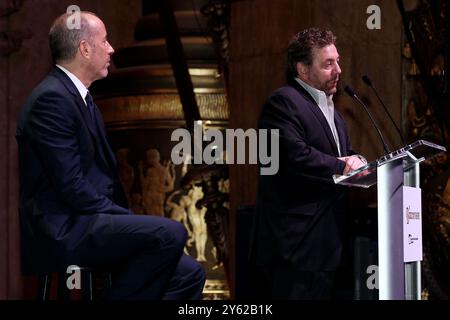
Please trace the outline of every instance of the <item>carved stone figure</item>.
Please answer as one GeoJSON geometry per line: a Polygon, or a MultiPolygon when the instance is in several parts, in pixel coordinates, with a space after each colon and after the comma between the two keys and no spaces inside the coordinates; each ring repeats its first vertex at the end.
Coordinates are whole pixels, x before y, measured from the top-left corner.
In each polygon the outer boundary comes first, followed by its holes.
{"type": "Polygon", "coordinates": [[[184,204],[186,205],[187,213],[188,218],[191,225],[192,225],[193,237],[197,254],[196,259],[197,261],[206,262],[205,252],[207,239],[208,239],[207,226],[205,219],[207,208],[203,206],[199,208],[197,206],[197,202],[203,198],[204,194],[201,187],[196,186],[192,186],[192,189],[189,191],[188,196],[183,197],[184,204]]]}
{"type": "Polygon", "coordinates": [[[130,194],[132,186],[134,181],[135,175],[133,167],[129,164],[127,158],[128,152],[128,148],[120,148],[116,153],[118,163],[119,177],[124,191],[129,202],[130,200],[130,194]]]}
{"type": "MultiPolygon", "coordinates": [[[[169,216],[170,218],[183,224],[187,231],[188,235],[187,246],[191,246],[193,241],[194,241],[193,237],[193,233],[189,225],[187,213],[186,208],[189,203],[189,196],[181,196],[178,203],[173,200],[173,197],[181,193],[181,191],[177,190],[172,193],[166,200],[166,205],[170,211],[169,216]]],[[[187,250],[185,249],[186,254],[187,250]]]]}
{"type": "Polygon", "coordinates": [[[171,192],[174,188],[174,183],[176,175],[174,165],[169,161],[165,161],[163,165],[160,162],[160,154],[158,150],[154,149],[149,149],[146,151],[147,165],[146,173],[144,175],[144,166],[142,162],[139,163],[139,171],[142,190],[144,212],[147,214],[164,216],[164,200],[166,192],[171,192]]]}

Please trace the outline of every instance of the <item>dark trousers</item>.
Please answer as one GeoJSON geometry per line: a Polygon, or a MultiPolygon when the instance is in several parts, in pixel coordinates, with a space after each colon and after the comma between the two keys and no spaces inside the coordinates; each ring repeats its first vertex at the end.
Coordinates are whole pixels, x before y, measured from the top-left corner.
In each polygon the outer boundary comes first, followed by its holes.
{"type": "Polygon", "coordinates": [[[200,264],[192,258],[183,254],[187,236],[183,225],[170,219],[152,216],[132,215],[110,215],[98,214],[96,219],[90,221],[88,230],[67,256],[65,263],[104,269],[112,273],[112,287],[107,295],[108,299],[149,299],[188,300],[201,299],[205,278],[205,272],[200,264]]]}
{"type": "Polygon", "coordinates": [[[260,287],[258,291],[260,295],[259,298],[265,299],[282,300],[328,300],[332,298],[335,275],[335,271],[308,271],[298,270],[289,266],[284,266],[262,269],[260,273],[261,281],[259,284],[260,287]]]}

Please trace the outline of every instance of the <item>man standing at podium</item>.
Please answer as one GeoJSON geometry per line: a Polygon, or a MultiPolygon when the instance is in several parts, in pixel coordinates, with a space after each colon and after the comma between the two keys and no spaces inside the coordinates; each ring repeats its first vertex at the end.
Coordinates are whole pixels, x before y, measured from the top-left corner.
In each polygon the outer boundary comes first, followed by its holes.
{"type": "Polygon", "coordinates": [[[336,38],[331,31],[325,31],[314,28],[309,28],[295,35],[291,40],[288,47],[288,83],[272,93],[265,103],[259,121],[259,129],[279,129],[280,169],[276,175],[260,175],[256,211],[254,236],[252,250],[252,260],[261,272],[262,293],[265,298],[280,299],[331,299],[335,274],[341,262],[344,242],[345,204],[345,188],[334,184],[332,177],[335,174],[345,174],[365,164],[365,159],[352,151],[345,123],[340,114],[335,110],[332,98],[336,92],[341,70],[339,64],[339,55],[335,45],[336,38]]]}

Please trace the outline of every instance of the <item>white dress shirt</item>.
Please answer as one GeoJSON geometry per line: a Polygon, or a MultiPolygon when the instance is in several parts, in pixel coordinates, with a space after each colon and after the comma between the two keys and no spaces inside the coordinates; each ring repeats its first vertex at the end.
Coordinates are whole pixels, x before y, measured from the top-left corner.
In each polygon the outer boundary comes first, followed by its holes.
{"type": "Polygon", "coordinates": [[[341,156],[340,146],[338,133],[335,125],[334,118],[334,104],[332,100],[333,95],[327,96],[324,91],[319,90],[309,85],[297,77],[295,79],[312,97],[322,112],[327,121],[334,138],[338,151],[339,156],[341,156]]]}
{"type": "Polygon", "coordinates": [[[60,65],[56,64],[57,67],[61,69],[64,73],[66,73],[68,77],[69,77],[76,87],[84,101],[87,106],[86,101],[85,99],[88,92],[88,90],[84,85],[75,75],[65,68],[60,65]]]}

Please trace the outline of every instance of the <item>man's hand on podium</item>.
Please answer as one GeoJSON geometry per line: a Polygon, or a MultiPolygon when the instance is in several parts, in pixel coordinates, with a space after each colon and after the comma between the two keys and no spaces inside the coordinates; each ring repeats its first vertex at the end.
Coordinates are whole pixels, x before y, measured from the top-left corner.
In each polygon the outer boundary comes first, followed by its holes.
{"type": "Polygon", "coordinates": [[[339,157],[338,159],[345,162],[346,164],[345,169],[344,167],[343,175],[347,175],[348,173],[361,167],[367,164],[367,161],[362,157],[358,155],[354,155],[350,156],[344,157],[339,157]]]}

